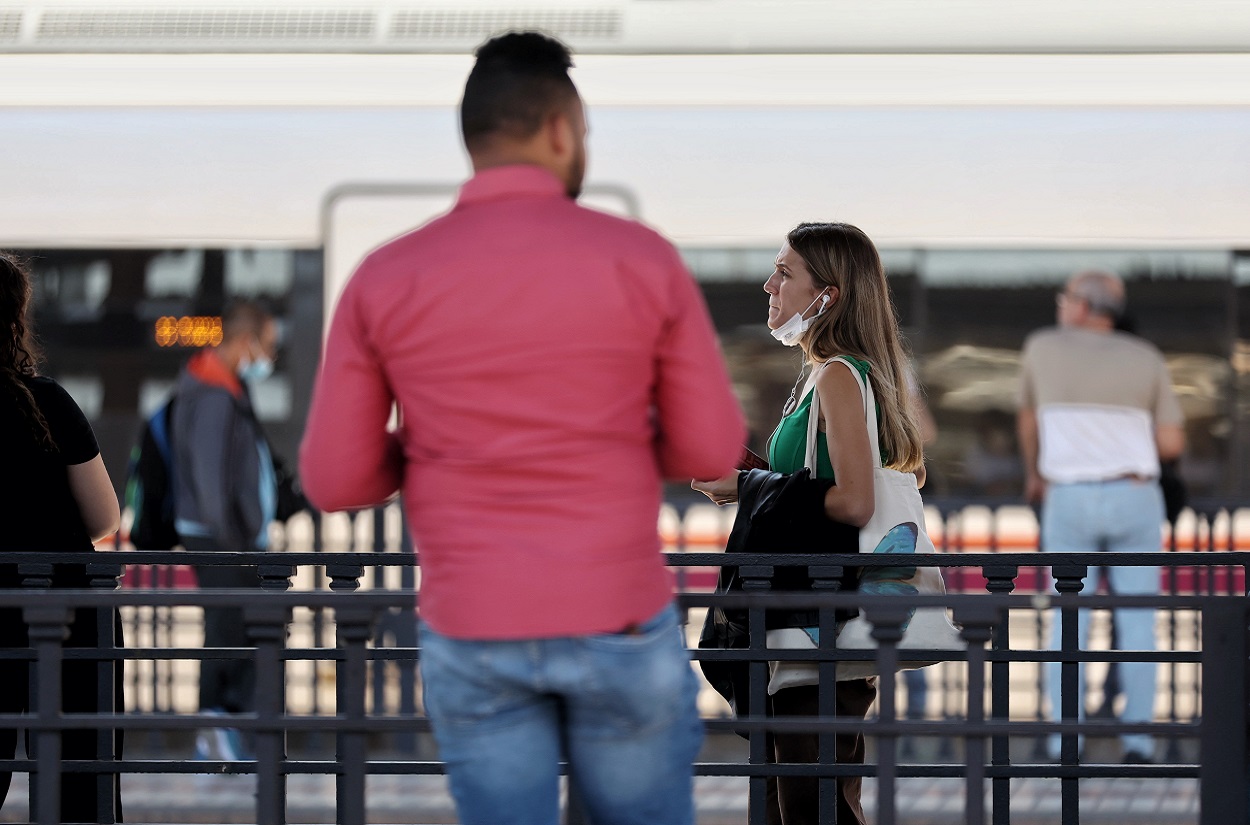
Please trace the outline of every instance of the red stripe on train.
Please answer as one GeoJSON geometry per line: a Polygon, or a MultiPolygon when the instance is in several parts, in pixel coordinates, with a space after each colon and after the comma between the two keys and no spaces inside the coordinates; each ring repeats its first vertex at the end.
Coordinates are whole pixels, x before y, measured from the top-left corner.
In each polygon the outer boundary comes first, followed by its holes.
{"type": "MultiPolygon", "coordinates": [[[[1162,569],[1159,592],[1192,593],[1245,594],[1245,572],[1241,567],[1223,566],[1200,567],[1185,566],[1162,569]],[[1170,579],[1175,574],[1175,587],[1170,579]]],[[[141,565],[128,565],[121,583],[122,587],[136,589],[193,589],[197,587],[194,570],[188,565],[157,566],[141,565]]],[[[710,591],[715,588],[718,572],[716,567],[672,568],[679,590],[710,591]]],[[[944,571],[947,589],[952,592],[970,593],[985,592],[986,579],[974,568],[951,568],[944,571]]],[[[1049,588],[1049,577],[1043,568],[1023,567],[1016,579],[1016,591],[1036,592],[1049,588]]]]}

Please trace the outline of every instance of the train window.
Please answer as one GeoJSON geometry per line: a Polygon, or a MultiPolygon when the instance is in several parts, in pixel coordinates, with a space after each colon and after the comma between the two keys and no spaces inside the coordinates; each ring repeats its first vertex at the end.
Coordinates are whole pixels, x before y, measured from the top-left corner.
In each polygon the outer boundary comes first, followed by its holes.
{"type": "Polygon", "coordinates": [[[147,296],[154,298],[179,297],[189,298],[195,294],[201,280],[203,253],[197,250],[162,252],[152,257],[146,268],[144,289],[147,296]]]}
{"type": "Polygon", "coordinates": [[[35,274],[34,283],[36,306],[46,306],[49,310],[66,317],[83,318],[96,315],[102,310],[104,301],[110,289],[112,275],[109,263],[105,260],[85,258],[77,258],[46,261],[36,257],[31,263],[35,274]]]}
{"type": "Polygon", "coordinates": [[[160,252],[153,255],[147,265],[143,292],[150,298],[157,299],[175,297],[189,298],[197,295],[220,293],[226,297],[244,297],[249,298],[285,296],[289,292],[293,278],[294,256],[290,250],[270,249],[231,249],[227,250],[185,250],[160,252]]]}
{"type": "Polygon", "coordinates": [[[686,265],[700,282],[732,281],[756,281],[761,286],[771,273],[779,246],[776,248],[682,248],[680,252],[686,265]]]}
{"type": "Polygon", "coordinates": [[[227,251],[225,258],[225,285],[227,294],[233,296],[251,297],[284,295],[289,292],[293,277],[294,257],[290,251],[270,249],[237,249],[227,251]]]}
{"type": "MultiPolygon", "coordinates": [[[[1055,323],[1054,292],[1074,270],[1092,265],[1109,268],[1126,278],[1130,311],[1137,333],[1164,351],[1187,417],[1188,448],[1180,469],[1195,497],[1250,492],[1250,254],[1216,250],[977,250],[885,248],[881,257],[937,430],[936,440],[928,446],[931,495],[1018,497],[1023,487],[1014,424],[1020,348],[1028,332],[1055,323]]],[[[273,306],[282,323],[285,340],[275,375],[254,390],[255,405],[277,452],[290,456],[296,451],[316,369],[316,357],[294,358],[291,353],[316,353],[322,335],[322,251],[313,249],[25,250],[35,272],[37,320],[48,372],[64,382],[94,423],[110,466],[123,466],[140,416],[162,402],[194,346],[160,346],[155,330],[161,317],[209,325],[232,296],[261,297],[273,306]]],[[[752,447],[761,452],[799,368],[799,352],[779,346],[767,333],[763,284],[778,250],[771,247],[681,249],[681,253],[703,289],[752,430],[752,447]]]]}

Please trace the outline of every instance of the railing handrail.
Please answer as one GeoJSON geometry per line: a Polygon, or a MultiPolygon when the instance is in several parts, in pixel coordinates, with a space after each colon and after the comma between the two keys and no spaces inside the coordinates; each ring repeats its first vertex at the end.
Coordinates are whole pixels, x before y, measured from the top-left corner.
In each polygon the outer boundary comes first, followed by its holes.
{"type": "MultiPolygon", "coordinates": [[[[992,566],[1048,567],[1060,564],[1074,564],[1091,566],[1184,566],[1191,565],[1250,566],[1250,551],[1217,550],[1213,551],[1163,551],[1140,553],[1114,552],[981,552],[894,554],[858,554],[742,553],[675,551],[663,552],[667,565],[674,567],[708,567],[765,564],[792,566],[828,564],[862,567],[897,566],[903,557],[917,565],[948,568],[992,566]]],[[[285,551],[243,552],[214,552],[126,550],[83,552],[15,551],[4,553],[0,563],[10,565],[140,565],[243,566],[280,565],[297,567],[334,565],[375,567],[380,566],[408,567],[419,566],[420,553],[377,553],[366,551],[289,552],[285,551]]]]}
{"type": "MultiPolygon", "coordinates": [[[[713,593],[684,591],[675,594],[684,606],[695,607],[723,606],[733,608],[803,609],[880,608],[884,605],[921,608],[944,607],[956,611],[963,609],[1020,609],[1079,608],[1083,609],[1148,608],[1202,609],[1213,599],[1245,598],[1237,594],[1171,595],[1044,594],[950,593],[943,595],[900,594],[881,595],[858,592],[798,591],[713,593]]],[[[0,590],[0,608],[58,606],[92,608],[130,606],[254,606],[263,601],[267,606],[280,608],[301,607],[337,609],[383,610],[396,607],[409,608],[421,597],[418,590],[396,589],[339,593],[320,591],[267,591],[251,589],[221,589],[188,591],[183,589],[104,590],[26,587],[0,590]]]]}

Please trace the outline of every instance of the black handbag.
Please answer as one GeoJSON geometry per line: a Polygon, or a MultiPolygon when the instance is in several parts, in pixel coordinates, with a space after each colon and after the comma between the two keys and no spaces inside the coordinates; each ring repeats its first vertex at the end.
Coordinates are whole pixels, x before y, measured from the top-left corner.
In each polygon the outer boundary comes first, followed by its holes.
{"type": "Polygon", "coordinates": [[[1164,500],[1166,517],[1169,522],[1174,524],[1187,503],[1187,491],[1186,486],[1179,473],[1178,460],[1162,461],[1159,482],[1164,500]]]}
{"type": "Polygon", "coordinates": [[[296,475],[290,471],[283,460],[277,454],[272,454],[272,462],[277,484],[277,496],[275,512],[275,520],[284,522],[301,512],[307,511],[315,512],[314,508],[303,493],[296,475]]]}
{"type": "MultiPolygon", "coordinates": [[[[753,469],[739,475],[739,509],[726,546],[726,553],[795,551],[800,548],[848,548],[850,553],[858,550],[858,528],[830,520],[824,514],[823,499],[833,481],[810,478],[810,470],[802,468],[792,475],[753,469]]],[[[746,662],[700,660],[699,666],[710,685],[725,698],[738,717],[749,716],[749,669],[746,662]]],[[[747,610],[712,607],[707,613],[698,644],[699,649],[748,649],[747,610]]],[[[770,583],[773,592],[810,592],[812,582],[805,569],[778,566],[770,583]]],[[[765,617],[765,627],[803,627],[819,623],[819,613],[813,610],[767,610],[765,617]]],[[[743,592],[736,566],[722,566],[715,593],[743,592]]],[[[844,573],[842,590],[854,590],[859,572],[852,567],[844,573]]],[[[858,615],[853,608],[836,612],[839,621],[858,615]]]]}
{"type": "MultiPolygon", "coordinates": [[[[715,661],[701,659],[698,664],[707,681],[729,704],[734,715],[739,718],[750,716],[749,695],[749,669],[745,661],[715,661]]],[[[746,623],[746,612],[741,610],[727,611],[719,607],[711,607],[707,612],[697,645],[699,649],[722,649],[726,650],[745,649],[749,648],[749,635],[746,623]]],[[[718,578],[716,593],[741,592],[735,568],[723,567],[718,578]]],[[[747,736],[743,731],[738,735],[747,736]]]]}

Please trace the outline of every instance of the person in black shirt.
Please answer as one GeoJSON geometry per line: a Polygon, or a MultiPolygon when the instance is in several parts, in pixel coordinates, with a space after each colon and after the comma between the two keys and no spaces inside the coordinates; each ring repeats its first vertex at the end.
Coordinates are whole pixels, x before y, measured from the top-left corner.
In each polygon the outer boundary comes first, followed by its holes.
{"type": "MultiPolygon", "coordinates": [[[[32,292],[29,274],[14,258],[0,252],[0,455],[4,456],[5,494],[0,497],[0,551],[92,551],[94,542],[113,534],[120,525],[119,504],[91,427],[79,407],[58,383],[36,373],[37,356],[26,322],[32,292]]],[[[98,822],[97,776],[89,773],[63,773],[61,780],[61,822],[98,822]]],[[[80,661],[63,665],[63,712],[99,712],[96,695],[96,662],[80,661]]],[[[31,711],[27,660],[0,660],[0,713],[17,713],[31,711]]],[[[0,648],[28,648],[27,628],[18,608],[0,609],[0,648]]],[[[76,609],[66,646],[93,647],[98,643],[96,609],[76,609]]],[[[71,731],[62,735],[62,759],[95,759],[96,731],[71,731]]],[[[85,588],[88,584],[84,567],[57,566],[53,579],[53,587],[85,588]]],[[[0,728],[0,759],[13,759],[16,751],[17,730],[0,728]]],[[[15,564],[0,564],[0,587],[8,589],[22,585],[15,564]]],[[[0,772],[0,803],[8,794],[12,773],[0,772]]],[[[115,821],[121,822],[115,777],[113,796],[115,821]]],[[[114,636],[120,647],[120,624],[114,614],[114,636]]],[[[121,686],[117,678],[115,694],[120,710],[121,686]]]]}

